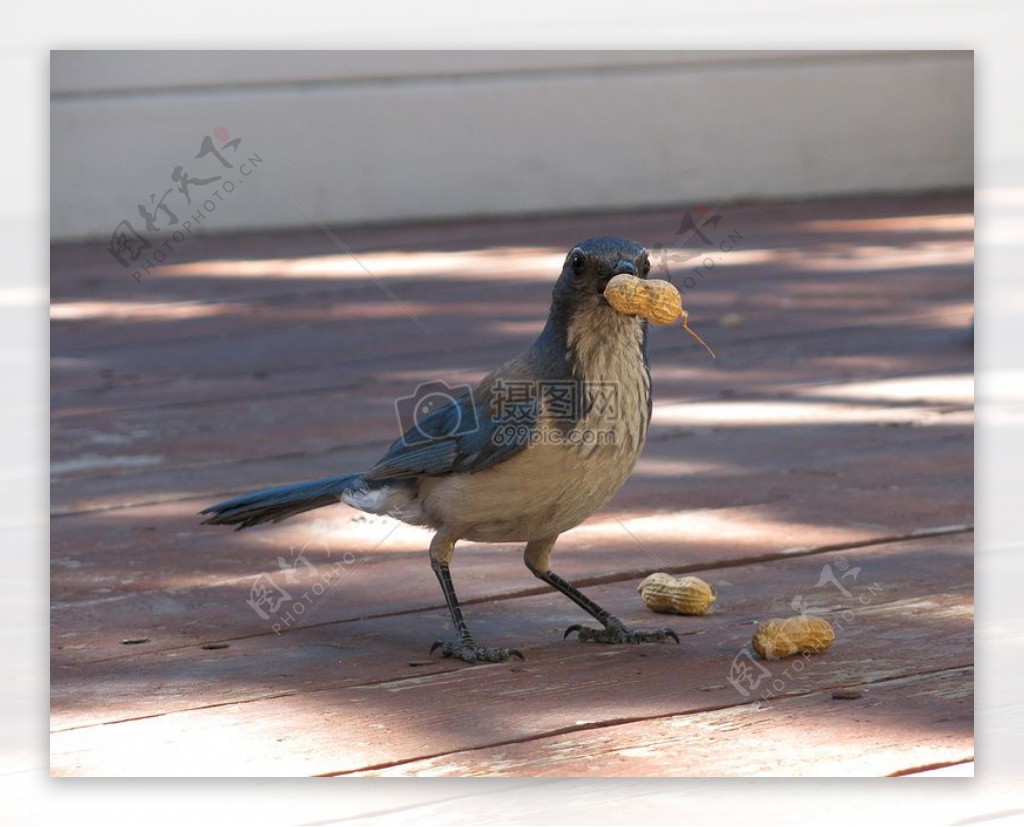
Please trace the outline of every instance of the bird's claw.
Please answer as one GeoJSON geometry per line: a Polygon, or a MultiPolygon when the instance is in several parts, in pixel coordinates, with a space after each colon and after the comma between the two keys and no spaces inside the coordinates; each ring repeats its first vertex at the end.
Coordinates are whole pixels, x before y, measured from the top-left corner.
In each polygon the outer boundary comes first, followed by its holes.
{"type": "Polygon", "coordinates": [[[576,632],[580,641],[589,641],[612,644],[625,643],[658,642],[671,639],[679,643],[679,637],[672,629],[666,628],[655,630],[633,630],[621,623],[610,623],[600,630],[575,624],[566,630],[563,639],[576,632]]]}
{"type": "Polygon", "coordinates": [[[456,657],[468,663],[490,662],[494,663],[506,661],[515,658],[525,660],[524,656],[518,649],[510,648],[493,648],[479,646],[473,643],[440,641],[436,641],[430,648],[430,653],[440,650],[443,657],[456,657]]]}

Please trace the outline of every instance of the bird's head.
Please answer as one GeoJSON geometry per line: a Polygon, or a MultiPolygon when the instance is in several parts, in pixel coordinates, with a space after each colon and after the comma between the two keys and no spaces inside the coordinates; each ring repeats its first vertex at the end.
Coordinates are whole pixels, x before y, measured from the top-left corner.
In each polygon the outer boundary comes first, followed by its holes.
{"type": "Polygon", "coordinates": [[[605,236],[582,241],[573,247],[567,255],[559,278],[552,293],[555,304],[574,315],[580,312],[602,311],[615,312],[603,297],[604,289],[613,277],[624,273],[646,279],[650,271],[650,262],[646,248],[637,242],[627,239],[605,236]]]}
{"type": "Polygon", "coordinates": [[[567,330],[571,327],[583,325],[597,329],[604,327],[607,331],[634,328],[645,323],[637,317],[624,315],[613,309],[602,294],[613,277],[624,273],[646,279],[650,271],[650,263],[647,250],[642,244],[628,239],[606,236],[581,241],[568,252],[560,275],[554,286],[550,320],[567,330]]]}
{"type": "Polygon", "coordinates": [[[648,252],[643,245],[631,240],[607,236],[583,240],[568,252],[560,275],[553,289],[551,312],[541,340],[560,343],[570,362],[585,369],[590,359],[603,352],[618,351],[624,353],[636,347],[646,355],[647,321],[640,317],[621,313],[613,308],[604,297],[603,292],[613,277],[625,273],[646,279],[650,271],[648,252]]]}

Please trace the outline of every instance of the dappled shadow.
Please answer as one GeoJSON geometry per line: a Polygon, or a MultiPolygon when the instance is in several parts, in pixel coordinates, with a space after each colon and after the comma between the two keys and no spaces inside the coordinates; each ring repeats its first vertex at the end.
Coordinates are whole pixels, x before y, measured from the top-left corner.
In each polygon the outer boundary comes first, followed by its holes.
{"type": "MultiPolygon", "coordinates": [[[[447,621],[439,591],[424,555],[429,533],[338,507],[269,528],[236,534],[198,525],[195,511],[230,492],[368,467],[398,433],[393,403],[423,381],[470,383],[529,343],[544,321],[553,279],[567,248],[581,237],[608,232],[671,244],[680,211],[402,227],[355,228],[342,234],[357,256],[343,255],[318,232],[205,238],[139,284],[104,258],[102,245],[63,245],[52,251],[53,715],[56,728],[86,727],[63,737],[66,773],[120,767],[110,750],[131,747],[114,734],[90,741],[88,724],[196,708],[151,725],[133,724],[129,738],[166,737],[177,745],[150,757],[150,771],[180,772],[183,751],[208,728],[239,754],[237,772],[337,772],[524,738],[592,721],[666,715],[741,703],[723,676],[755,617],[790,611],[789,598],[812,589],[827,553],[786,561],[801,550],[856,547],[888,578],[883,608],[859,606],[858,625],[792,685],[797,694],[866,676],[877,681],[970,663],[970,542],[959,527],[972,524],[973,358],[965,334],[972,310],[971,200],[963,195],[736,206],[722,220],[743,238],[698,277],[691,261],[668,265],[698,328],[719,354],[714,362],[676,327],[651,332],[655,409],[648,446],[630,481],[605,509],[559,541],[554,568],[630,618],[649,623],[632,592],[634,579],[652,570],[703,571],[722,591],[721,611],[709,619],[678,618],[684,646],[610,650],[558,641],[561,629],[580,619],[577,609],[528,575],[516,546],[460,545],[452,570],[475,631],[490,644],[528,646],[529,662],[470,670],[423,655],[447,621]],[[255,578],[264,573],[294,593],[311,591],[328,570],[338,572],[329,594],[279,632],[248,603],[255,578]],[[283,746],[283,764],[263,747],[291,739],[276,718],[312,739],[313,749],[283,746]],[[954,534],[882,547],[882,541],[940,529],[954,534]],[[457,697],[465,715],[435,699],[457,697]]],[[[970,713],[901,702],[866,707],[870,731],[935,743],[969,733],[970,713]]]]}
{"type": "MultiPolygon", "coordinates": [[[[475,668],[427,655],[431,640],[451,634],[440,606],[418,611],[406,600],[401,614],[294,628],[284,633],[231,639],[228,648],[206,651],[193,646],[103,661],[63,665],[54,671],[54,726],[73,730],[55,741],[65,773],[78,761],[85,772],[131,772],[127,757],[150,772],[202,772],[225,751],[236,753],[226,773],[348,772],[495,744],[527,741],[561,731],[585,733],[594,723],[664,718],[741,707],[755,700],[766,702],[756,723],[770,740],[774,715],[784,722],[779,737],[794,729],[787,699],[817,692],[824,707],[809,716],[808,726],[828,728],[822,713],[845,702],[831,699],[832,688],[867,685],[855,734],[836,727],[830,752],[861,751],[864,743],[876,743],[881,754],[863,768],[884,766],[887,748],[891,772],[899,768],[899,746],[932,746],[939,754],[946,739],[962,750],[971,730],[969,681],[950,694],[942,692],[942,675],[972,662],[970,541],[955,537],[844,552],[844,559],[860,573],[845,594],[828,585],[818,586],[823,565],[835,565],[836,554],[701,571],[720,593],[717,612],[705,618],[659,617],[645,613],[627,581],[588,587],[588,594],[628,621],[647,626],[668,622],[682,635],[682,644],[610,648],[561,640],[561,631],[581,614],[559,595],[545,593],[466,606],[477,637],[491,644],[521,646],[529,659],[520,663],[475,668]],[[757,682],[733,684],[735,662],[749,642],[753,622],[773,614],[789,614],[794,597],[829,618],[837,629],[837,640],[824,655],[760,664],[768,672],[757,682]],[[938,676],[926,705],[900,701],[899,678],[924,675],[908,692],[928,690],[930,674],[938,676]],[[90,724],[145,718],[157,713],[163,720],[108,727],[104,742],[89,743],[90,724]],[[197,747],[214,732],[217,745],[211,754],[197,747]],[[69,754],[61,745],[84,744],[86,755],[69,754]],[[921,570],[926,553],[931,571],[921,570]]],[[[722,757],[703,767],[693,759],[729,751],[729,739],[707,741],[704,726],[695,719],[688,750],[661,756],[661,774],[713,774],[722,757]]],[[[246,585],[217,587],[220,605],[243,604],[246,585]]],[[[792,773],[816,774],[806,758],[788,765],[792,773]]],[[[351,582],[331,596],[336,601],[353,595],[351,582]]],[[[731,726],[746,727],[741,709],[731,726]]],[[[719,716],[724,734],[730,727],[724,713],[719,716]]],[[[617,746],[606,738],[601,753],[617,746]]],[[[472,757],[460,761],[470,772],[472,757]]],[[[765,772],[786,772],[783,764],[765,772]]],[[[518,769],[530,775],[529,761],[518,769]]]]}

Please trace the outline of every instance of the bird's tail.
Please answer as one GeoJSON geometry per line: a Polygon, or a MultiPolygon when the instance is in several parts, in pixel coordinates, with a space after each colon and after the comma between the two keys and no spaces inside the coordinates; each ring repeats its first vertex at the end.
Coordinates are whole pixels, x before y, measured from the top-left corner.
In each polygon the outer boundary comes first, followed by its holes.
{"type": "Polygon", "coordinates": [[[307,511],[349,500],[351,496],[367,488],[360,473],[337,477],[331,477],[279,486],[239,496],[208,507],[199,513],[212,515],[203,522],[207,524],[234,525],[239,530],[265,522],[278,522],[307,511]]]}

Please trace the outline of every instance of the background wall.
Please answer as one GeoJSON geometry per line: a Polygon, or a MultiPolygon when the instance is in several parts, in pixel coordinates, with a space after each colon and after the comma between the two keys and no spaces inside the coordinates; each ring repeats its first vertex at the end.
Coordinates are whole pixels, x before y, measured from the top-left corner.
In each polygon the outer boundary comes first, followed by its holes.
{"type": "Polygon", "coordinates": [[[973,183],[973,52],[694,52],[690,51],[464,52],[110,52],[64,51],[51,54],[51,233],[57,239],[108,237],[123,218],[143,230],[142,203],[162,228],[201,213],[193,232],[366,222],[668,205],[749,197],[776,197],[968,187],[973,183]],[[189,186],[190,205],[172,175],[177,166],[192,180],[220,179],[189,186]],[[207,135],[229,168],[210,153],[196,158],[207,135]]]}

